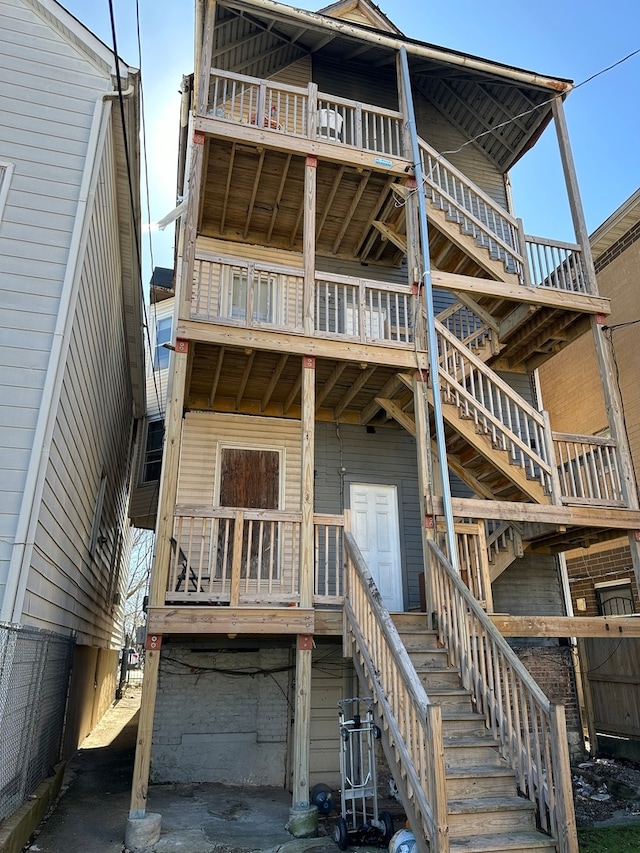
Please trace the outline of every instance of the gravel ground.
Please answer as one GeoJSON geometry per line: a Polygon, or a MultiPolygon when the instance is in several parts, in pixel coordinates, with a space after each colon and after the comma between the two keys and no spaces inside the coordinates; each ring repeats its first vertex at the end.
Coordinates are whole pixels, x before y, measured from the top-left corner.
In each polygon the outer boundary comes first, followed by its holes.
{"type": "Polygon", "coordinates": [[[576,821],[578,826],[591,826],[636,823],[640,823],[640,765],[626,761],[601,758],[582,763],[572,768],[576,821]]]}

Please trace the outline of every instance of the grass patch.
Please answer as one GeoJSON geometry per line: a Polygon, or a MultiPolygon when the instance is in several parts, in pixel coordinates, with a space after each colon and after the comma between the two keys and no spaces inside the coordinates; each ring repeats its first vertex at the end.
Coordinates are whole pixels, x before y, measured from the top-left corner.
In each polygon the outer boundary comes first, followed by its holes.
{"type": "Polygon", "coordinates": [[[578,828],[578,836],[580,853],[638,853],[640,849],[640,825],[628,825],[626,826],[599,828],[586,827],[578,828]]]}

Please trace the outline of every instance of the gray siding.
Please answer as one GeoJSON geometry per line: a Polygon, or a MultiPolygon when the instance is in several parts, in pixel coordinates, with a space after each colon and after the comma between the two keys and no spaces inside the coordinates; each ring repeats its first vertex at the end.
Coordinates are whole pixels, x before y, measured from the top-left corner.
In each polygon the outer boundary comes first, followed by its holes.
{"type": "Polygon", "coordinates": [[[0,469],[0,591],[4,587],[35,434],[65,273],[95,101],[108,85],[109,79],[36,15],[23,0],[3,0],[0,11],[0,161],[15,165],[0,225],[0,297],[3,307],[0,322],[0,469]]]}
{"type": "Polygon", "coordinates": [[[127,569],[119,564],[127,559],[129,535],[126,521],[131,413],[131,392],[125,334],[117,228],[117,204],[111,132],[106,139],[82,264],[80,285],[43,494],[35,547],[24,604],[24,621],[54,630],[78,630],[78,642],[106,646],[112,641],[112,620],[118,609],[113,607],[114,593],[122,593],[127,569]],[[103,472],[108,476],[95,555],[88,552],[98,490],[103,472]]]}
{"type": "Polygon", "coordinates": [[[342,425],[337,430],[335,424],[317,423],[316,428],[316,451],[315,466],[316,512],[337,513],[348,507],[350,483],[373,483],[397,485],[405,608],[419,606],[418,574],[423,570],[420,515],[415,441],[406,431],[391,426],[377,429],[375,433],[367,432],[365,427],[342,425]],[[341,467],[345,469],[344,475],[339,474],[341,467]]]}

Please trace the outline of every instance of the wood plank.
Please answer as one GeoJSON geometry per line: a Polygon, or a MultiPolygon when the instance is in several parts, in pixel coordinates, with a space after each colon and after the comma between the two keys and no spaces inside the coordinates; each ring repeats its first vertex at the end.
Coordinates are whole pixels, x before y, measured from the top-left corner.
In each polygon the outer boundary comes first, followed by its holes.
{"type": "Polygon", "coordinates": [[[307,354],[341,360],[356,362],[370,362],[383,366],[412,370],[418,367],[422,369],[428,369],[428,356],[424,351],[417,354],[410,348],[406,349],[354,342],[338,341],[302,335],[285,334],[264,329],[235,327],[192,321],[183,318],[178,321],[177,336],[195,341],[243,348],[248,347],[281,353],[283,350],[290,353],[307,354]]]}
{"type": "Polygon", "coordinates": [[[342,224],[332,246],[332,254],[336,255],[346,232],[349,227],[354,214],[371,175],[371,171],[366,171],[359,183],[346,215],[344,216],[342,224]]]}
{"type": "Polygon", "coordinates": [[[526,616],[515,616],[500,614],[489,614],[490,619],[503,636],[516,637],[605,637],[609,638],[632,637],[640,637],[640,615],[634,616],[606,617],[526,616]]]}
{"type": "Polygon", "coordinates": [[[148,629],[150,633],[211,634],[253,634],[268,635],[314,633],[314,610],[295,607],[229,607],[195,606],[184,606],[160,607],[148,608],[148,629]]]}
{"type": "Polygon", "coordinates": [[[611,311],[610,302],[607,298],[545,288],[527,288],[517,284],[483,278],[478,278],[432,270],[432,286],[444,288],[455,293],[474,293],[478,296],[485,296],[525,303],[535,306],[545,306],[583,313],[609,315],[611,311]]]}
{"type": "MultiPolygon", "coordinates": [[[[566,507],[507,501],[495,501],[460,498],[452,498],[453,515],[457,517],[480,519],[484,518],[509,521],[539,523],[569,526],[580,526],[600,528],[611,528],[623,530],[640,530],[640,511],[626,509],[595,507],[566,507]]],[[[443,515],[442,500],[436,497],[434,501],[434,510],[437,515],[443,515]]]]}
{"type": "Polygon", "coordinates": [[[393,162],[391,166],[380,164],[381,158],[378,154],[346,145],[337,145],[332,142],[325,142],[321,138],[309,139],[298,136],[292,136],[269,129],[247,124],[231,124],[227,121],[213,117],[200,116],[194,119],[194,130],[199,130],[214,137],[229,139],[231,133],[236,141],[250,143],[257,146],[262,146],[287,153],[293,153],[301,156],[314,155],[320,159],[385,173],[406,177],[406,167],[411,165],[409,160],[397,157],[383,159],[393,162]]]}
{"type": "Polygon", "coordinates": [[[362,388],[373,375],[377,369],[377,365],[372,365],[363,370],[358,378],[346,392],[334,408],[335,417],[338,418],[351,401],[354,399],[362,388]]]}

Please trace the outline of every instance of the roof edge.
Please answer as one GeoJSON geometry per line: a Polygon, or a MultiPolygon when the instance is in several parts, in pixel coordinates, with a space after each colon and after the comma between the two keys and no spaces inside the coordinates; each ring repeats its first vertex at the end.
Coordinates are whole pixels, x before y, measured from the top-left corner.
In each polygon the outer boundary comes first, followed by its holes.
{"type": "Polygon", "coordinates": [[[595,259],[605,252],[624,234],[640,220],[640,187],[620,205],[589,237],[593,255],[595,259]]]}

